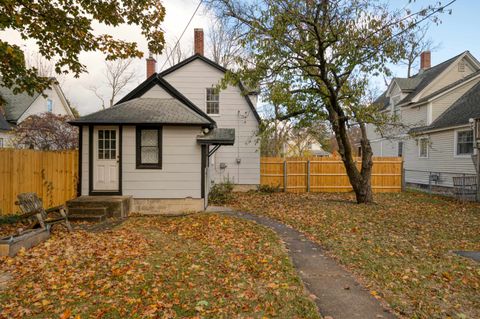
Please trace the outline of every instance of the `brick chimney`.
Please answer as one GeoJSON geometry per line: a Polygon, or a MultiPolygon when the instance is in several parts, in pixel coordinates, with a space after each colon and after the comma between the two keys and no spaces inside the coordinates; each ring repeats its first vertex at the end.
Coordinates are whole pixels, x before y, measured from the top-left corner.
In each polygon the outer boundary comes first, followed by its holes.
{"type": "Polygon", "coordinates": [[[420,69],[423,70],[429,69],[431,66],[431,52],[429,51],[425,51],[421,53],[420,58],[420,69]]]}
{"type": "Polygon", "coordinates": [[[148,78],[154,74],[155,72],[156,74],[156,61],[153,57],[151,53],[149,53],[149,57],[146,60],[146,78],[148,78]]]}
{"type": "Polygon", "coordinates": [[[195,28],[194,31],[194,53],[197,54],[204,55],[204,33],[202,28],[195,28]]]}

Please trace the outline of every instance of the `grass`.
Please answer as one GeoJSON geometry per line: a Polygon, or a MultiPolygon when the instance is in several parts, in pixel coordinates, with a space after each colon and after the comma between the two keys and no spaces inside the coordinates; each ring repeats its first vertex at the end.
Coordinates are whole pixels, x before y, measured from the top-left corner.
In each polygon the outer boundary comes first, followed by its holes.
{"type": "Polygon", "coordinates": [[[214,214],[200,214],[179,218],[146,217],[130,218],[125,223],[111,231],[96,233],[77,231],[71,234],[56,232],[48,241],[13,258],[0,259],[0,268],[10,273],[14,277],[8,288],[0,293],[0,318],[44,318],[48,317],[59,318],[162,318],[319,318],[315,305],[307,295],[280,241],[273,232],[250,222],[214,214]]]}
{"type": "Polygon", "coordinates": [[[474,261],[452,254],[452,250],[469,250],[480,251],[480,205],[473,203],[463,203],[441,197],[409,192],[400,194],[379,194],[375,196],[376,204],[370,205],[358,205],[354,203],[352,194],[264,194],[251,192],[246,194],[235,194],[236,198],[230,204],[244,211],[268,216],[281,221],[303,232],[327,249],[330,253],[355,274],[371,291],[372,295],[385,299],[399,315],[406,318],[480,318],[480,265],[474,261]]]}

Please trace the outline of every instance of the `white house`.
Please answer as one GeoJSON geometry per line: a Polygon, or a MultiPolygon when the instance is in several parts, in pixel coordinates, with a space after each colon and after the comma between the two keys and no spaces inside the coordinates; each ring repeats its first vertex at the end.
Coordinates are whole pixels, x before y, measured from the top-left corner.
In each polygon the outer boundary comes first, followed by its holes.
{"type": "Polygon", "coordinates": [[[219,92],[216,87],[226,72],[224,68],[203,56],[203,31],[195,28],[195,55],[160,73],[155,73],[155,59],[147,58],[147,79],[118,102],[114,107],[85,116],[71,122],[80,127],[80,152],[81,196],[114,195],[133,196],[134,210],[138,212],[171,212],[177,210],[202,210],[207,206],[208,191],[212,181],[222,182],[228,179],[239,187],[250,188],[259,184],[260,157],[256,137],[260,119],[255,108],[255,96],[248,95],[241,86],[231,86],[219,92]]]}
{"type": "Polygon", "coordinates": [[[394,78],[388,88],[376,101],[382,105],[382,111],[397,115],[406,128],[387,138],[379,135],[374,126],[370,125],[368,129],[368,135],[375,156],[404,156],[405,182],[418,185],[435,185],[441,187],[453,187],[453,176],[469,176],[475,174],[475,167],[472,159],[473,149],[473,132],[469,122],[470,118],[480,117],[480,63],[470,52],[466,51],[454,57],[430,68],[430,52],[424,52],[421,56],[421,69],[419,73],[409,78],[394,78]]]}
{"type": "Polygon", "coordinates": [[[60,115],[68,115],[74,117],[68,103],[59,85],[53,83],[51,88],[46,90],[41,93],[36,92],[32,95],[25,93],[14,94],[12,90],[0,85],[0,97],[4,102],[4,106],[0,105],[0,147],[10,147],[12,139],[12,128],[19,124],[31,115],[49,112],[60,115]]]}

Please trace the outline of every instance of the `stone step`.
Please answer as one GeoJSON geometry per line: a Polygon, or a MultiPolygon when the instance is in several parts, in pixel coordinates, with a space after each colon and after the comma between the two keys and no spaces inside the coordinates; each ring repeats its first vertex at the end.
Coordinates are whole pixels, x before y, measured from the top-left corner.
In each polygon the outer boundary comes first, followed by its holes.
{"type": "Polygon", "coordinates": [[[105,207],[72,207],[68,208],[68,215],[83,215],[81,214],[90,215],[103,215],[107,216],[107,208],[105,207]]]}
{"type": "Polygon", "coordinates": [[[67,218],[71,221],[78,221],[97,222],[101,222],[106,220],[106,214],[101,215],[99,214],[70,214],[67,218]]]}
{"type": "Polygon", "coordinates": [[[67,202],[67,206],[71,212],[72,209],[79,209],[106,208],[106,213],[107,217],[127,217],[130,210],[131,202],[131,196],[82,196],[78,198],[68,201],[67,202]]]}

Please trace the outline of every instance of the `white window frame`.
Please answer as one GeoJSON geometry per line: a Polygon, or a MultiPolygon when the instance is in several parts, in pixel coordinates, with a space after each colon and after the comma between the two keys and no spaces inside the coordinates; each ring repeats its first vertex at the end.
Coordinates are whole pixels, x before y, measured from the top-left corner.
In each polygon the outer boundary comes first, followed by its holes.
{"type": "Polygon", "coordinates": [[[48,98],[47,99],[47,112],[53,113],[53,111],[54,103],[52,99],[48,98]],[[51,103],[51,110],[49,110],[49,103],[51,103]]]}
{"type": "MultiPolygon", "coordinates": [[[[467,129],[459,129],[454,131],[454,154],[453,154],[455,158],[470,158],[472,154],[476,153],[475,152],[475,147],[473,147],[473,153],[466,154],[459,154],[457,153],[458,139],[458,133],[463,132],[472,131],[473,134],[473,130],[471,129],[465,128],[467,129]]],[[[472,145],[474,146],[475,141],[473,141],[472,145]]]]}
{"type": "Polygon", "coordinates": [[[397,146],[397,155],[400,157],[404,157],[404,155],[405,145],[403,141],[398,141],[397,146]],[[401,149],[402,150],[401,155],[399,155],[400,151],[400,145],[402,146],[401,149]]]}
{"type": "Polygon", "coordinates": [[[210,116],[220,116],[220,90],[218,90],[218,101],[214,101],[208,100],[208,90],[211,89],[217,89],[214,87],[209,87],[205,89],[205,112],[210,116]],[[209,113],[208,110],[208,102],[217,102],[218,104],[218,113],[209,113]]]}
{"type": "Polygon", "coordinates": [[[429,138],[427,137],[422,137],[418,139],[418,158],[428,158],[429,156],[429,138]],[[421,155],[422,143],[423,140],[426,140],[427,145],[426,150],[426,156],[423,156],[421,155]]]}

